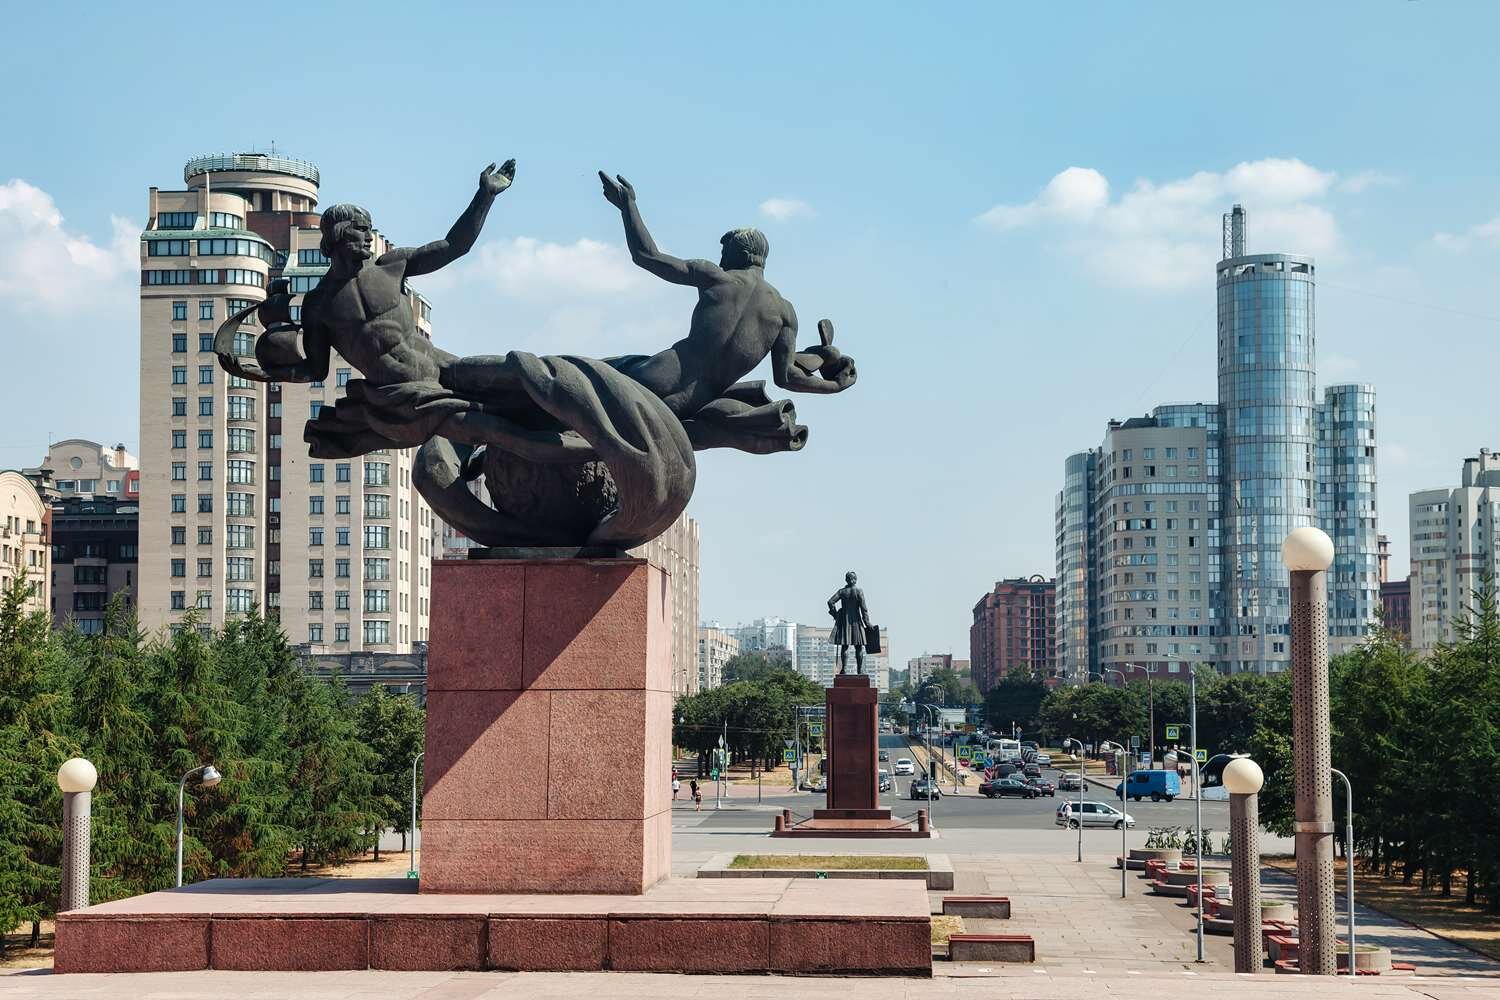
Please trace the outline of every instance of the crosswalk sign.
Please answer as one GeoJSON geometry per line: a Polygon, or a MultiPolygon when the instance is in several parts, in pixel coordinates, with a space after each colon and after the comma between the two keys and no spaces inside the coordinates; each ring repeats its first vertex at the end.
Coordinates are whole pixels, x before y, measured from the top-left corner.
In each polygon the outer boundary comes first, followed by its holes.
{"type": "Polygon", "coordinates": [[[823,725],[819,723],[812,723],[809,728],[812,736],[821,736],[823,732],[823,725]]]}
{"type": "Polygon", "coordinates": [[[1197,749],[1195,756],[1196,761],[1201,764],[1207,762],[1208,758],[1208,751],[1205,749],[1197,749]]]}
{"type": "Polygon", "coordinates": [[[1180,726],[1176,725],[1167,725],[1165,732],[1165,738],[1169,741],[1175,741],[1180,739],[1180,726]]]}
{"type": "Polygon", "coordinates": [[[965,760],[972,758],[972,748],[966,745],[957,748],[957,758],[965,760]]]}
{"type": "Polygon", "coordinates": [[[794,763],[796,759],[796,752],[792,749],[785,749],[783,752],[783,758],[785,763],[794,763]]]}

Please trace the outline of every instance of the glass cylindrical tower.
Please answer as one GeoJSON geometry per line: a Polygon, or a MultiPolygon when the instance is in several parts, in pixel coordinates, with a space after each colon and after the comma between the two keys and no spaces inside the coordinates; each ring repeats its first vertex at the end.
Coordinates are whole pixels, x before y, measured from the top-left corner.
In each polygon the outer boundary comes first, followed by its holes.
{"type": "Polygon", "coordinates": [[[1223,550],[1228,635],[1226,660],[1231,671],[1275,672],[1289,666],[1289,576],[1280,559],[1280,544],[1293,527],[1318,524],[1315,485],[1317,414],[1314,331],[1314,263],[1309,257],[1286,254],[1253,254],[1225,258],[1217,266],[1218,389],[1221,415],[1223,550]]]}

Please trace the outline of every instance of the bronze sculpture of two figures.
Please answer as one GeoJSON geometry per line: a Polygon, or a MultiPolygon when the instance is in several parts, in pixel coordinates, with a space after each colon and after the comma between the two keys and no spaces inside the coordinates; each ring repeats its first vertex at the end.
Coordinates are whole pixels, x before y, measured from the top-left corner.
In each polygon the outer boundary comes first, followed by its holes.
{"type": "Polygon", "coordinates": [[[792,392],[837,393],[855,384],[855,363],[833,346],[832,323],[819,322],[820,343],[799,350],[795,310],[764,277],[768,240],[756,229],[736,229],[722,236],[720,261],[682,260],[660,251],[642,221],[633,187],[623,178],[600,174],[604,196],[621,214],[627,246],[635,264],[666,281],[699,289],[687,336],[657,354],[603,358],[525,353],[459,357],[435,347],[418,329],[405,293],[405,279],[439,270],[472,248],[495,198],[512,185],[514,160],[483,170],[474,197],[444,239],[374,255],[371,215],[354,204],[333,205],[321,216],[322,248],[332,264],[303,301],[299,322],[293,322],[286,281],[276,280],[266,301],[229,317],[214,342],[221,366],[235,376],[262,381],[320,381],[327,377],[334,350],[360,372],[337,402],[307,423],[304,436],[313,457],[348,458],[387,448],[418,448],[413,468],[417,487],[439,517],[485,546],[625,549],[656,537],[685,509],[695,487],[697,450],[727,447],[760,454],[799,450],[808,438],[789,400],[771,400],[762,381],[740,382],[769,355],[775,385],[792,392]],[[235,352],[235,332],[256,311],[265,332],[254,343],[254,361],[235,352]],[[481,501],[468,485],[482,477],[490,503],[481,501]]]}

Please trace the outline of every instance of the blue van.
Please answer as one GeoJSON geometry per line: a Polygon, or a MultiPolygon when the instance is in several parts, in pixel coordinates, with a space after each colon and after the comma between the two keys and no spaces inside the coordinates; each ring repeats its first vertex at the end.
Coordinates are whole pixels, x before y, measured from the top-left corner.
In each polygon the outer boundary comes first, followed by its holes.
{"type": "MultiPolygon", "coordinates": [[[[1128,797],[1134,801],[1140,801],[1147,796],[1153,801],[1171,801],[1181,793],[1181,785],[1179,775],[1173,770],[1156,769],[1131,772],[1128,779],[1129,790],[1128,797]]],[[[1125,782],[1116,785],[1115,794],[1121,797],[1125,782]]]]}

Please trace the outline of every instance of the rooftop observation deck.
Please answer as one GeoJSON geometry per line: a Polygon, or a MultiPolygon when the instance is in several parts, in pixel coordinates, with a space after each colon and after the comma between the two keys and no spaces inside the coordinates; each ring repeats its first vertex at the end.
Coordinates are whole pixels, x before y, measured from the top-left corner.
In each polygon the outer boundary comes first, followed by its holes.
{"type": "Polygon", "coordinates": [[[308,161],[271,154],[242,153],[238,154],[213,154],[196,157],[188,161],[184,168],[184,182],[190,182],[192,178],[206,173],[225,172],[261,172],[282,174],[308,180],[315,186],[320,184],[320,174],[315,165],[308,161]]]}

